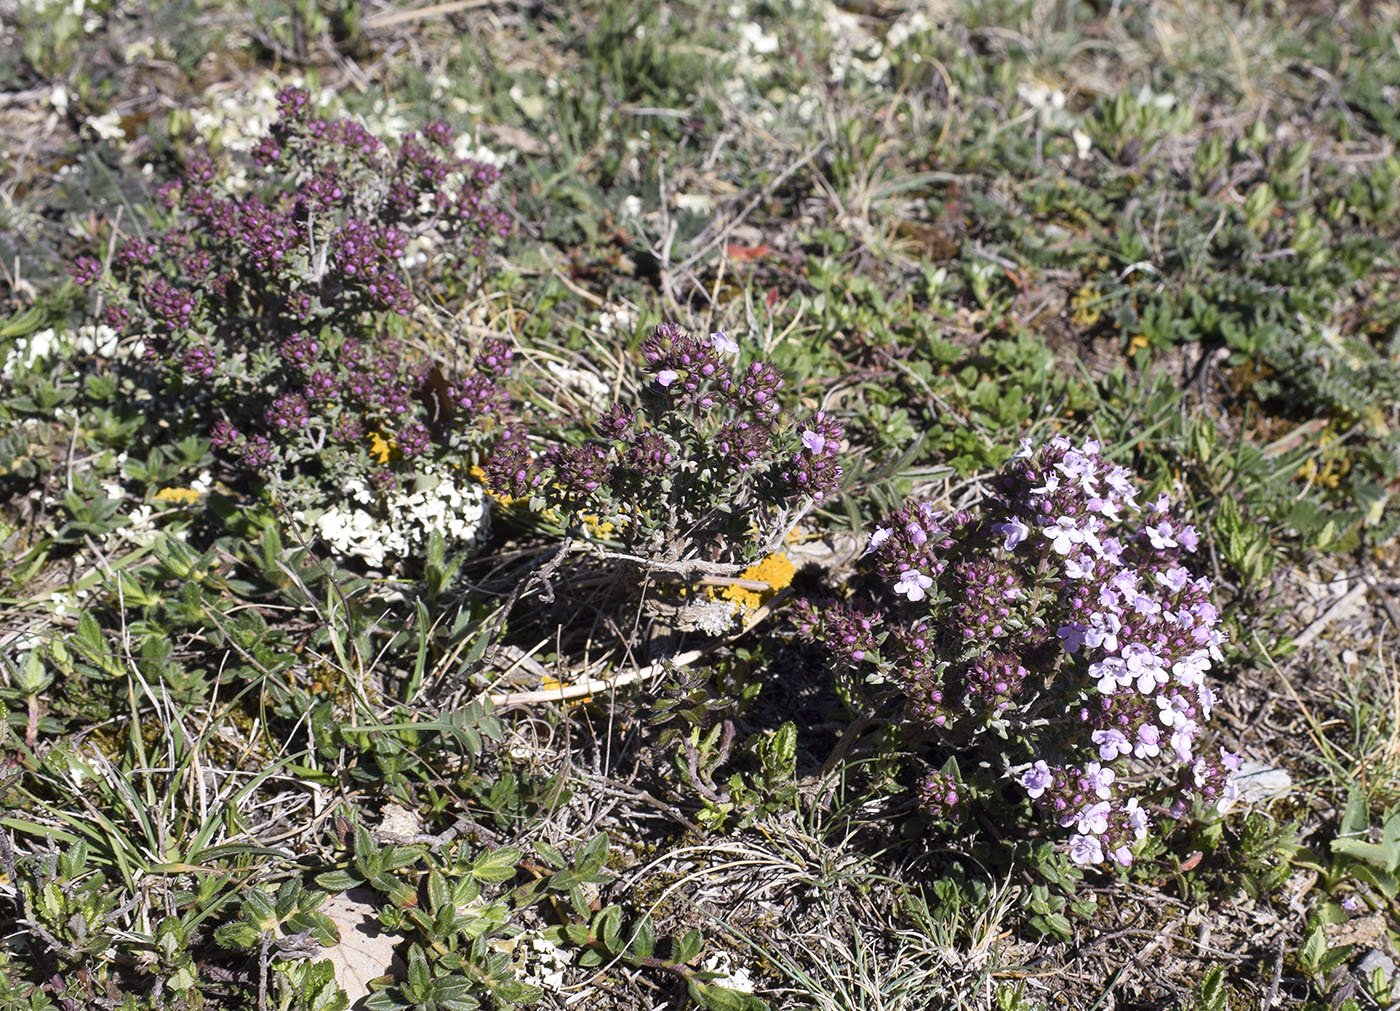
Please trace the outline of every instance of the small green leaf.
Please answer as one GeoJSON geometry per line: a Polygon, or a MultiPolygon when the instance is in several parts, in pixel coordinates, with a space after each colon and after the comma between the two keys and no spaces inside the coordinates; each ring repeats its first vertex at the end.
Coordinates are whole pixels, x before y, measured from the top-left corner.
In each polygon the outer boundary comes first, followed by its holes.
{"type": "Polygon", "coordinates": [[[574,869],[581,877],[588,878],[595,874],[603,865],[606,859],[609,843],[606,833],[598,833],[575,855],[574,869]]]}
{"type": "Polygon", "coordinates": [[[483,854],[473,863],[472,876],[478,880],[488,882],[501,882],[509,880],[516,875],[519,862],[522,856],[521,851],[513,847],[505,847],[483,854]]]}
{"type": "Polygon", "coordinates": [[[1299,953],[1299,963],[1309,972],[1316,973],[1327,950],[1327,945],[1324,927],[1319,924],[1313,929],[1299,953]]]}
{"type": "Polygon", "coordinates": [[[342,892],[364,883],[364,878],[347,870],[335,870],[317,875],[314,880],[318,886],[334,893],[342,892]]]}
{"type": "Polygon", "coordinates": [[[700,952],[704,939],[698,930],[692,929],[680,937],[672,939],[671,964],[682,965],[690,963],[700,952]]]}

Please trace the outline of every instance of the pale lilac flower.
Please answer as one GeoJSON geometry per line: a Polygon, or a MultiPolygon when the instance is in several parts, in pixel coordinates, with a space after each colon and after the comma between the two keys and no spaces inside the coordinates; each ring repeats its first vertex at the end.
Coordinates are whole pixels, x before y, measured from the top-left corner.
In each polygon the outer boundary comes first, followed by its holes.
{"type": "Polygon", "coordinates": [[[1097,837],[1090,835],[1074,835],[1070,841],[1070,855],[1073,862],[1081,866],[1100,864],[1104,857],[1101,842],[1097,837]]]}
{"type": "Polygon", "coordinates": [[[1128,824],[1137,839],[1141,840],[1146,837],[1148,830],[1148,817],[1146,812],[1140,808],[1138,798],[1132,796],[1125,805],[1124,810],[1128,824]]]}
{"type": "Polygon", "coordinates": [[[1120,521],[1122,517],[1118,510],[1118,503],[1111,498],[1093,497],[1087,501],[1087,506],[1090,510],[1116,522],[1120,521]]]}
{"type": "Polygon", "coordinates": [[[1194,525],[1188,524],[1177,533],[1177,537],[1182,547],[1193,554],[1198,548],[1199,544],[1199,534],[1194,525]]]}
{"type": "Polygon", "coordinates": [[[1045,762],[1041,760],[1036,763],[1022,775],[1020,782],[1032,799],[1039,798],[1043,793],[1053,782],[1053,775],[1045,762]]]}
{"type": "Polygon", "coordinates": [[[1124,646],[1122,653],[1127,671],[1137,679],[1137,690],[1142,694],[1147,695],[1153,693],[1159,685],[1165,684],[1169,677],[1168,673],[1162,665],[1162,661],[1145,646],[1141,644],[1134,643],[1124,646]]]}
{"type": "Polygon", "coordinates": [[[1173,694],[1169,696],[1159,694],[1156,698],[1156,702],[1159,708],[1159,723],[1168,728],[1175,728],[1190,720],[1186,712],[1190,707],[1189,701],[1179,694],[1173,694]]]}
{"type": "Polygon", "coordinates": [[[1126,501],[1130,501],[1135,494],[1135,488],[1131,479],[1131,471],[1121,466],[1115,466],[1104,478],[1110,488],[1126,501]]]}
{"type": "Polygon", "coordinates": [[[1080,581],[1090,579],[1095,575],[1095,567],[1088,555],[1082,553],[1077,556],[1068,558],[1065,565],[1065,574],[1068,578],[1080,581]]]}
{"type": "Polygon", "coordinates": [[[1175,566],[1165,572],[1159,572],[1156,576],[1156,581],[1173,592],[1180,592],[1190,581],[1190,575],[1187,570],[1179,566],[1175,566]]]}
{"type": "Polygon", "coordinates": [[[1089,675],[1097,680],[1097,689],[1104,694],[1111,694],[1120,688],[1128,685],[1133,681],[1134,675],[1128,671],[1123,660],[1116,656],[1109,656],[1091,665],[1089,669],[1089,675]]]}
{"type": "Polygon", "coordinates": [[[1240,791],[1237,782],[1232,778],[1228,778],[1222,788],[1221,794],[1215,806],[1218,813],[1225,814],[1240,797],[1240,791]]]}
{"type": "Polygon", "coordinates": [[[892,529],[883,527],[877,527],[871,535],[865,554],[870,554],[876,550],[887,541],[892,534],[892,529]]]}
{"type": "Polygon", "coordinates": [[[1359,910],[1361,904],[1357,897],[1353,895],[1345,898],[1340,904],[1343,909],[1350,913],[1353,913],[1359,910]]]}
{"type": "Polygon", "coordinates": [[[1124,569],[1110,579],[1109,583],[1112,588],[1124,596],[1130,598],[1137,595],[1138,579],[1136,573],[1128,569],[1124,569]]]}
{"type": "Polygon", "coordinates": [[[1084,642],[1091,648],[1102,648],[1109,653],[1117,652],[1119,645],[1117,634],[1121,627],[1121,622],[1116,615],[1110,613],[1096,612],[1090,616],[1090,628],[1084,633],[1084,642]]]}
{"type": "Polygon", "coordinates": [[[722,353],[737,354],[740,350],[738,343],[731,338],[722,330],[710,334],[710,338],[714,348],[722,353]]]}
{"type": "Polygon", "coordinates": [[[1173,528],[1168,521],[1163,520],[1155,526],[1150,526],[1143,528],[1153,548],[1157,550],[1162,550],[1179,545],[1173,536],[1173,528]]]}
{"type": "Polygon", "coordinates": [[[1155,724],[1145,722],[1137,731],[1137,742],[1133,751],[1134,756],[1139,759],[1154,757],[1160,754],[1160,746],[1161,732],[1155,724]]]}
{"type": "Polygon", "coordinates": [[[899,580],[893,587],[894,592],[905,596],[911,601],[917,601],[925,598],[926,592],[933,584],[932,578],[915,569],[908,569],[902,573],[899,580]]]}
{"type": "Polygon", "coordinates": [[[1185,763],[1192,760],[1194,740],[1199,728],[1195,722],[1188,719],[1176,728],[1170,740],[1171,746],[1179,762],[1185,763]]]}
{"type": "Polygon", "coordinates": [[[1004,535],[1003,549],[1010,551],[1026,539],[1029,534],[1029,527],[1017,518],[1013,517],[1003,523],[995,524],[991,528],[996,533],[1004,535]]]}
{"type": "Polygon", "coordinates": [[[1038,488],[1032,489],[1032,494],[1043,495],[1050,495],[1055,493],[1059,487],[1059,476],[1053,473],[1046,475],[1044,486],[1038,488]]]}
{"type": "Polygon", "coordinates": [[[1133,860],[1133,856],[1130,848],[1125,844],[1115,849],[1109,854],[1112,860],[1121,866],[1126,867],[1130,866],[1133,860]]]}
{"type": "Polygon", "coordinates": [[[1055,552],[1061,555],[1066,555],[1074,544],[1084,543],[1084,535],[1072,517],[1063,516],[1058,518],[1053,525],[1043,528],[1044,535],[1052,541],[1052,547],[1055,552]]]}
{"type": "Polygon", "coordinates": [[[827,440],[821,433],[810,430],[807,430],[802,433],[801,440],[804,447],[809,451],[815,454],[820,454],[824,450],[827,440]]]}
{"type": "Polygon", "coordinates": [[[1162,611],[1162,605],[1154,598],[1145,594],[1139,594],[1133,598],[1133,609],[1139,614],[1147,616],[1152,616],[1158,614],[1162,611]]]}
{"type": "Polygon", "coordinates": [[[1185,685],[1203,687],[1203,675],[1211,666],[1211,662],[1205,651],[1199,650],[1173,663],[1172,673],[1178,682],[1185,685]]]}
{"type": "Polygon", "coordinates": [[[1226,769],[1232,772],[1236,772],[1240,770],[1242,762],[1239,755],[1228,750],[1223,745],[1220,749],[1220,755],[1222,763],[1226,769]]]}
{"type": "Polygon", "coordinates": [[[1116,729],[1096,730],[1092,735],[1092,741],[1099,746],[1099,753],[1102,761],[1113,761],[1121,755],[1132,753],[1133,746],[1122,732],[1116,729]]]}
{"type": "Polygon", "coordinates": [[[1197,689],[1199,703],[1202,717],[1209,718],[1212,709],[1217,699],[1215,692],[1209,685],[1202,682],[1197,689]]]}
{"type": "Polygon", "coordinates": [[[1076,824],[1077,831],[1086,834],[1101,835],[1108,830],[1108,816],[1111,810],[1111,804],[1105,800],[1094,804],[1085,806],[1077,815],[1076,824]]]}
{"type": "Polygon", "coordinates": [[[1116,778],[1113,769],[1102,768],[1098,762],[1088,762],[1085,767],[1083,775],[1088,784],[1087,788],[1093,790],[1095,794],[1106,802],[1111,796],[1111,785],[1116,778]]]}
{"type": "Polygon", "coordinates": [[[668,387],[679,378],[679,373],[673,370],[668,369],[664,369],[657,373],[656,379],[659,385],[663,387],[668,387]]]}

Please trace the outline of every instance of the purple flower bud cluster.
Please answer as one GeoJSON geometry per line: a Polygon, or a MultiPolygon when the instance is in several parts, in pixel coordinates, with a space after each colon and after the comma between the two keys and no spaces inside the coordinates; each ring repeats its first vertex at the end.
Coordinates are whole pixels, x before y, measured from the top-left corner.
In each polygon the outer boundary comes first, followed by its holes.
{"type": "Polygon", "coordinates": [[[217,357],[212,350],[204,346],[192,346],[183,356],[182,365],[187,382],[202,385],[209,383],[215,376],[218,362],[217,357]]]}
{"type": "Polygon", "coordinates": [[[71,271],[80,284],[102,287],[104,322],[123,333],[139,334],[168,382],[197,387],[220,421],[209,435],[234,465],[261,473],[274,466],[335,488],[343,477],[366,478],[374,467],[411,469],[424,456],[446,456],[463,467],[481,459],[496,435],[479,422],[510,411],[504,385],[515,355],[508,340],[483,341],[471,365],[444,376],[391,334],[400,334],[421,293],[431,299],[436,279],[480,262],[488,240],[504,234],[510,219],[500,207],[498,170],[454,155],[452,129],[440,121],[389,146],[353,119],[324,118],[309,92],[291,87],[278,92],[280,117],[245,161],[238,154],[188,156],[178,178],[162,183],[152,198],[165,225],[140,238],[120,237],[113,246],[109,274],[96,256],[78,257],[71,271]],[[409,254],[415,242],[432,251],[432,259],[409,254]]]}
{"type": "Polygon", "coordinates": [[[76,283],[85,287],[96,283],[102,277],[102,265],[95,257],[88,255],[81,255],[75,260],[70,269],[71,275],[76,283]]]}
{"type": "Polygon", "coordinates": [[[929,771],[919,785],[920,807],[934,819],[954,823],[961,821],[967,810],[967,794],[963,784],[959,782],[952,774],[940,771],[929,771]]]}
{"type": "Polygon", "coordinates": [[[517,498],[524,498],[534,493],[543,479],[543,468],[530,452],[525,431],[520,426],[510,426],[504,430],[481,464],[484,475],[484,484],[492,492],[517,498]]]}
{"type": "Polygon", "coordinates": [[[993,494],[972,511],[943,512],[927,502],[910,503],[875,530],[868,547],[878,605],[833,605],[820,615],[808,604],[798,631],[827,645],[844,664],[874,668],[901,687],[911,716],[954,750],[1003,749],[1011,733],[1030,761],[1009,770],[1038,808],[1071,833],[1069,854],[1080,864],[1130,863],[1133,845],[1151,830],[1158,812],[1181,818],[1194,798],[1224,808],[1237,793],[1228,774],[1239,762],[1232,754],[1203,744],[1216,696],[1205,675],[1222,658],[1223,635],[1208,579],[1192,575],[1183,560],[1199,546],[1196,529],[1173,518],[1166,495],[1140,509],[1130,471],[1106,461],[1095,441],[1076,447],[1058,436],[1037,452],[1026,445],[993,481],[993,494]]]}
{"type": "Polygon", "coordinates": [[[407,237],[395,227],[376,225],[365,220],[349,219],[332,235],[332,259],[341,272],[345,288],[362,293],[369,306],[391,310],[406,317],[412,305],[408,289],[399,275],[398,260],[406,253],[407,237]]]}
{"type": "Polygon", "coordinates": [[[309,418],[308,406],[303,396],[296,393],[289,393],[276,398],[267,411],[268,424],[274,429],[285,433],[300,430],[307,425],[309,418]]]}

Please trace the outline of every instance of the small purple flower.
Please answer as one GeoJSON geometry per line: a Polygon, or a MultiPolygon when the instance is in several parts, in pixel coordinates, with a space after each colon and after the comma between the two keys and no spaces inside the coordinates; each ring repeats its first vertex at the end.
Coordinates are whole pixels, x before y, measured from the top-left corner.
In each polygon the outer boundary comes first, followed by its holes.
{"type": "Polygon", "coordinates": [[[1103,862],[1104,856],[1102,845],[1098,837],[1091,835],[1076,834],[1070,839],[1070,855],[1072,860],[1076,865],[1083,866],[1096,865],[1103,862]]]}
{"type": "Polygon", "coordinates": [[[1008,551],[1012,551],[1029,536],[1029,527],[1018,518],[1012,517],[1003,523],[994,524],[991,528],[994,532],[1004,536],[1003,548],[1008,551]]]}
{"type": "Polygon", "coordinates": [[[242,451],[242,458],[244,465],[253,470],[261,470],[269,466],[276,458],[276,449],[268,438],[262,435],[254,435],[245,441],[242,451]]]}
{"type": "Polygon", "coordinates": [[[882,527],[877,527],[872,534],[865,552],[866,556],[867,555],[877,550],[889,539],[893,532],[890,528],[882,527]]]}
{"type": "Polygon", "coordinates": [[[911,602],[925,599],[927,590],[933,586],[932,578],[915,569],[910,569],[902,573],[900,579],[893,587],[894,593],[906,596],[911,602]]]}
{"type": "Polygon", "coordinates": [[[84,255],[77,258],[70,269],[71,275],[77,283],[83,286],[90,286],[100,279],[102,272],[102,265],[98,260],[91,256],[84,255]]]}
{"type": "Polygon", "coordinates": [[[1085,640],[1086,628],[1081,622],[1073,621],[1057,628],[1056,633],[1059,638],[1063,640],[1064,648],[1067,653],[1073,654],[1079,651],[1085,640]]]}
{"type": "Polygon", "coordinates": [[[1044,760],[1039,760],[1021,776],[1020,782],[1032,799],[1039,798],[1053,783],[1054,777],[1044,760]]]}
{"type": "Polygon", "coordinates": [[[1122,732],[1116,729],[1094,731],[1092,735],[1092,742],[1099,746],[1100,757],[1104,762],[1116,760],[1120,755],[1132,753],[1133,746],[1122,732]]]}
{"type": "Polygon", "coordinates": [[[657,383],[664,388],[669,388],[679,377],[679,373],[674,370],[668,369],[664,369],[657,373],[656,378],[657,383]]]}
{"type": "Polygon", "coordinates": [[[1084,542],[1084,534],[1080,529],[1073,517],[1060,516],[1052,526],[1045,527],[1042,531],[1047,538],[1051,540],[1053,549],[1057,554],[1064,555],[1068,554],[1072,546],[1084,542]]]}
{"type": "Polygon", "coordinates": [[[711,343],[718,352],[729,354],[737,354],[740,350],[738,343],[732,339],[722,330],[710,334],[711,343]]]}
{"type": "Polygon", "coordinates": [[[215,377],[217,365],[217,358],[212,350],[206,347],[196,346],[188,350],[182,358],[181,363],[187,379],[196,382],[207,382],[215,377]]]}
{"type": "Polygon", "coordinates": [[[307,425],[309,416],[308,408],[305,399],[298,393],[289,393],[277,398],[268,410],[267,416],[269,424],[278,430],[286,432],[301,429],[307,425]]]}
{"type": "Polygon", "coordinates": [[[1110,788],[1116,777],[1113,770],[1101,767],[1098,762],[1088,762],[1084,769],[1084,780],[1086,788],[1094,792],[1097,796],[1106,801],[1111,795],[1110,788]]]}
{"type": "Polygon", "coordinates": [[[210,433],[210,442],[214,447],[225,449],[235,446],[241,438],[239,431],[226,419],[220,419],[213,424],[210,433]]]}

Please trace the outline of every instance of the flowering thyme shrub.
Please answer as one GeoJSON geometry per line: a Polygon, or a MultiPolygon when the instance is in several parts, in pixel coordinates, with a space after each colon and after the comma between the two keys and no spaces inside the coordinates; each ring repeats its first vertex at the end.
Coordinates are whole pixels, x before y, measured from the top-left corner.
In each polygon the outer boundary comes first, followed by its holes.
{"type": "MultiPolygon", "coordinates": [[[[603,531],[636,559],[667,565],[680,574],[739,575],[747,563],[772,551],[812,505],[828,500],[840,488],[842,427],[822,411],[797,417],[781,408],[782,375],[762,357],[742,362],[740,345],[722,332],[699,338],[669,324],[661,324],[645,339],[640,351],[649,377],[636,404],[615,403],[592,422],[592,439],[532,448],[521,429],[510,429],[483,466],[486,483],[497,493],[531,498],[537,508],[551,509],[603,531]]],[[[721,620],[743,608],[733,601],[715,609],[721,620]]]]}
{"type": "MultiPolygon", "coordinates": [[[[799,631],[825,644],[846,667],[899,687],[908,716],[949,752],[972,752],[1015,781],[1043,814],[1070,832],[1070,856],[1080,865],[1132,862],[1135,843],[1148,835],[1160,817],[1181,818],[1194,798],[1223,807],[1234,797],[1235,755],[1206,746],[1205,731],[1216,696],[1205,678],[1224,641],[1207,578],[1194,577],[1183,562],[1198,546],[1196,530],[1173,519],[1166,496],[1140,510],[1129,471],[1105,462],[1095,441],[1078,448],[1058,437],[1036,453],[1025,447],[994,480],[992,494],[974,510],[945,514],[924,501],[909,504],[876,529],[869,543],[877,589],[870,599],[827,605],[800,604],[799,631]]],[[[969,801],[969,786],[947,772],[932,772],[922,782],[923,805],[937,818],[955,820],[969,801]]]]}
{"type": "MultiPolygon", "coordinates": [[[[278,482],[295,505],[314,507],[330,491],[368,484],[385,496],[402,485],[409,496],[435,486],[477,460],[507,401],[499,383],[511,366],[511,348],[502,341],[486,341],[466,374],[447,377],[406,344],[407,321],[444,272],[460,275],[475,270],[489,241],[506,233],[508,217],[496,203],[497,169],[453,155],[453,131],[438,121],[387,145],[354,120],[320,118],[307,91],[288,87],[278,94],[281,116],[244,161],[189,157],[179,177],[159,187],[155,227],[144,236],[117,240],[109,265],[85,256],[73,268],[79,282],[101,286],[108,325],[141,337],[178,402],[209,417],[211,443],[235,467],[278,482]]],[[[338,522],[332,532],[350,537],[348,525],[338,522]]]]}

